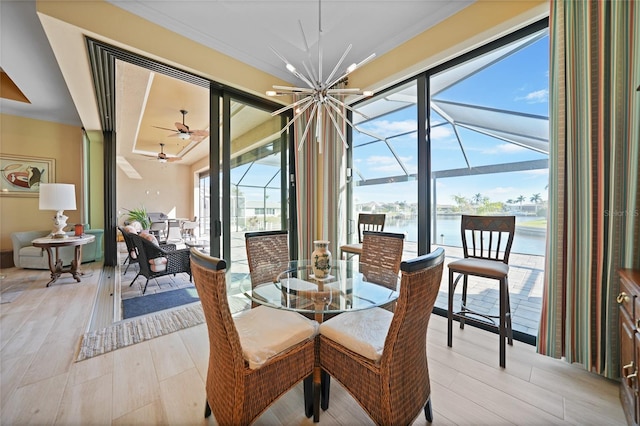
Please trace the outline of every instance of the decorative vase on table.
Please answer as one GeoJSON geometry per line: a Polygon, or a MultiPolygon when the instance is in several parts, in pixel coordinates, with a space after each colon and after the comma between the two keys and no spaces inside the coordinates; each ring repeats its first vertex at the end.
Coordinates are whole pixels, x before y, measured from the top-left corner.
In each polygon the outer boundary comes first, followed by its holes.
{"type": "Polygon", "coordinates": [[[314,250],[311,255],[312,264],[312,268],[315,278],[321,279],[326,278],[329,274],[331,267],[331,253],[328,249],[329,241],[325,240],[315,240],[314,243],[314,250]]]}

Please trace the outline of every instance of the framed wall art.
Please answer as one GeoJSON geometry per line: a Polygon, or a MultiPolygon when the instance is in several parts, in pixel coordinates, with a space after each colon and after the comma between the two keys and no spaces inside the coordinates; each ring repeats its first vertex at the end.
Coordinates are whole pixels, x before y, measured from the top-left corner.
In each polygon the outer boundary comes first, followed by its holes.
{"type": "Polygon", "coordinates": [[[55,159],[33,157],[17,156],[5,154],[0,154],[0,196],[17,196],[36,197],[39,195],[40,183],[55,183],[55,159]]]}

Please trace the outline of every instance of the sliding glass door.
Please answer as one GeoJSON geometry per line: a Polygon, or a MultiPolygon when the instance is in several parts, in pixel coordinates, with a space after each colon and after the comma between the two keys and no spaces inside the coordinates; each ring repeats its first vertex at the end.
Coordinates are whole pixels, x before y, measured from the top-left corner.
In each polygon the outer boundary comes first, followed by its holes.
{"type": "Polygon", "coordinates": [[[201,185],[210,185],[210,199],[207,201],[207,191],[200,191],[201,206],[210,206],[212,245],[212,252],[225,259],[234,272],[248,272],[244,234],[248,232],[287,229],[289,216],[287,143],[286,134],[281,136],[282,120],[281,116],[272,116],[269,106],[246,99],[226,94],[221,97],[221,118],[220,161],[215,180],[211,174],[200,180],[201,185]]]}

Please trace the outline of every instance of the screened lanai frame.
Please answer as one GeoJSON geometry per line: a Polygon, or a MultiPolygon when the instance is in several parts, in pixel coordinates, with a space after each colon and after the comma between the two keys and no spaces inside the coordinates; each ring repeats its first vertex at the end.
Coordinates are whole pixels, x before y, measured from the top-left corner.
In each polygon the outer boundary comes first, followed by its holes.
{"type": "Polygon", "coordinates": [[[350,223],[354,221],[353,187],[403,182],[417,180],[418,214],[417,255],[429,252],[431,243],[435,242],[431,235],[437,235],[435,224],[436,209],[431,205],[431,200],[436,200],[437,179],[507,172],[539,170],[548,168],[548,116],[497,108],[491,108],[471,103],[453,102],[442,97],[447,89],[548,36],[548,18],[537,22],[386,89],[372,98],[355,103],[353,107],[362,114],[350,114],[354,124],[367,132],[359,134],[356,128],[352,134],[347,163],[351,182],[347,189],[347,200],[350,223]],[[469,131],[488,136],[539,154],[525,161],[497,164],[480,164],[469,159],[463,133],[469,131]],[[431,164],[432,141],[431,134],[444,126],[451,127],[464,162],[458,167],[439,170],[431,164]],[[353,161],[353,151],[375,143],[385,146],[389,157],[394,159],[398,173],[381,176],[366,175],[353,161]],[[417,121],[430,125],[429,132],[416,124],[410,131],[375,134],[375,129],[366,127],[369,123],[407,108],[416,108],[417,121]],[[393,141],[412,134],[417,135],[417,140],[426,140],[427,144],[418,144],[417,165],[411,166],[394,150],[393,141]],[[425,183],[429,175],[431,184],[425,183]],[[420,108],[428,103],[430,108],[420,108]],[[428,221],[421,219],[430,216],[428,221]]]}
{"type": "MultiPolygon", "coordinates": [[[[269,230],[267,215],[269,206],[268,201],[271,192],[280,195],[282,191],[281,184],[281,144],[281,139],[276,139],[268,144],[234,158],[231,162],[231,169],[232,173],[231,180],[232,189],[231,226],[236,232],[245,231],[256,231],[269,230]],[[255,226],[245,223],[246,217],[245,213],[246,199],[243,195],[243,190],[248,191],[258,191],[262,193],[262,221],[255,226]],[[233,171],[239,172],[238,178],[234,180],[233,171]],[[257,171],[258,167],[264,170],[257,171]],[[262,184],[255,183],[262,181],[262,184]]],[[[286,205],[281,206],[279,200],[278,205],[282,209],[286,209],[286,205]]],[[[273,229],[281,229],[281,225],[273,229]]],[[[284,219],[288,218],[285,213],[284,219]]]]}

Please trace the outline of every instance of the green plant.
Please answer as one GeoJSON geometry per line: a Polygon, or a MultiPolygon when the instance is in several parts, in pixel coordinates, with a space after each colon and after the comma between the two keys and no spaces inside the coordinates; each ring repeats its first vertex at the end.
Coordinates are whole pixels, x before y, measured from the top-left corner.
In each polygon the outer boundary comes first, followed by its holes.
{"type": "Polygon", "coordinates": [[[146,230],[150,228],[150,222],[148,214],[143,205],[142,207],[135,209],[124,209],[128,211],[128,219],[131,221],[135,221],[139,222],[142,228],[146,230]]]}

